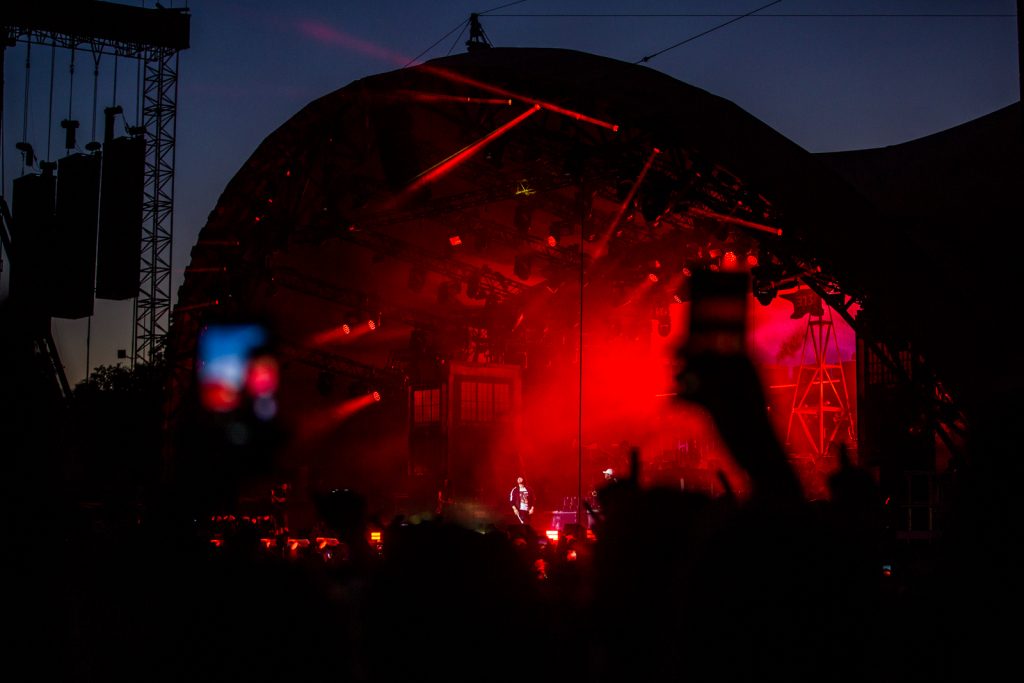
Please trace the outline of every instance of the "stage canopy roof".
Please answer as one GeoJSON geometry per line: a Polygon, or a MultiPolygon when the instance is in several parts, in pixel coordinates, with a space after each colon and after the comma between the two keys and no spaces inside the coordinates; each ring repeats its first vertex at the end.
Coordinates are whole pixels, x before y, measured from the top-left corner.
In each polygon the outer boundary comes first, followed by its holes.
{"type": "Polygon", "coordinates": [[[190,384],[197,334],[210,321],[259,317],[272,323],[286,359],[364,382],[427,382],[436,376],[438,359],[504,363],[573,362],[579,340],[600,324],[621,331],[648,329],[671,301],[686,301],[688,274],[699,268],[722,267],[726,253],[752,265],[754,291],[763,301],[801,282],[823,295],[868,339],[901,338],[927,354],[940,378],[967,393],[977,363],[963,360],[979,346],[968,327],[991,306],[971,307],[968,293],[1005,283],[980,262],[1002,265],[1012,258],[995,235],[1010,230],[1007,178],[1019,178],[1019,116],[992,136],[942,134],[893,149],[814,156],[735,105],[649,68],[569,50],[490,48],[368,77],[315,100],[266,138],[225,189],[195,245],[175,312],[170,344],[178,400],[190,384]],[[974,168],[1000,169],[980,184],[943,150],[961,150],[974,168]],[[382,333],[336,344],[343,323],[351,330],[373,320],[382,333]],[[930,172],[907,178],[908,164],[930,172]],[[940,201],[960,201],[954,213],[940,201]]]}

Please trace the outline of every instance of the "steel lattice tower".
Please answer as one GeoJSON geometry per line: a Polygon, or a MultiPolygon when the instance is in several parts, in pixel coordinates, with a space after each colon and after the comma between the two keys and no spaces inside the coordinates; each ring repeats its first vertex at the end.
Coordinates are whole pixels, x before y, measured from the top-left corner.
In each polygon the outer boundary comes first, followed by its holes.
{"type": "Polygon", "coordinates": [[[5,9],[3,28],[7,46],[18,42],[69,49],[87,47],[95,57],[106,55],[140,60],[143,73],[141,119],[145,129],[146,155],[140,262],[140,284],[135,304],[132,364],[152,362],[164,347],[170,321],[176,124],[179,52],[189,47],[190,17],[187,9],[143,8],[104,2],[69,4],[39,0],[5,9]]]}
{"type": "Polygon", "coordinates": [[[151,362],[164,347],[170,317],[173,226],[176,113],[178,74],[178,51],[154,50],[144,58],[143,119],[146,135],[145,190],[143,209],[142,244],[140,267],[140,285],[135,307],[135,326],[133,336],[133,364],[151,362]]]}

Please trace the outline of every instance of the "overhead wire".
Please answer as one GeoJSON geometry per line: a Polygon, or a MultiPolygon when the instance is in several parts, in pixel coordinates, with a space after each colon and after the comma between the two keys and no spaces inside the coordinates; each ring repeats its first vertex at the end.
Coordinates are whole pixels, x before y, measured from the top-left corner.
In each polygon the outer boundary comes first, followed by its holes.
{"type": "Polygon", "coordinates": [[[795,13],[775,13],[751,15],[727,13],[690,12],[688,13],[533,13],[491,14],[490,17],[511,18],[724,18],[729,17],[742,18],[746,16],[750,18],[1013,18],[1018,15],[1011,13],[840,13],[803,12],[795,13]]]}
{"type": "Polygon", "coordinates": [[[469,18],[461,22],[442,36],[430,46],[424,50],[415,57],[409,60],[403,67],[404,69],[412,64],[435,47],[446,38],[461,27],[464,31],[466,25],[469,23],[469,18]]]}
{"type": "Polygon", "coordinates": [[[671,50],[725,27],[742,19],[781,2],[783,0],[774,0],[747,13],[733,18],[728,21],[694,35],[684,40],[649,55],[644,56],[635,63],[647,63],[652,59],[671,50]]]}
{"type": "Polygon", "coordinates": [[[459,41],[464,33],[466,29],[470,24],[470,20],[468,19],[462,24],[462,29],[450,47],[446,55],[450,55],[455,46],[459,41]]]}

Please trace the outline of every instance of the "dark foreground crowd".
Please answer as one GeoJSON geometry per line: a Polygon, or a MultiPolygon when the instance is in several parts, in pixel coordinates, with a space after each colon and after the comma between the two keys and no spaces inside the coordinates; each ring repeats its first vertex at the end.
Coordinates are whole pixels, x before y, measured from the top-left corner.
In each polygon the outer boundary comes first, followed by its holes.
{"type": "Polygon", "coordinates": [[[1019,590],[1014,555],[1021,530],[1008,520],[1013,483],[993,474],[993,450],[1007,447],[998,437],[974,441],[972,459],[960,469],[949,493],[948,529],[927,551],[903,558],[888,541],[874,479],[845,459],[829,482],[829,500],[808,502],[771,429],[756,373],[745,359],[718,359],[692,363],[688,397],[708,408],[735,460],[750,475],[750,497],[638,487],[632,474],[599,490],[599,510],[590,531],[570,526],[556,542],[527,526],[473,528],[443,515],[393,519],[383,530],[379,546],[370,540],[366,502],[355,491],[337,490],[319,499],[319,522],[339,543],[324,552],[268,551],[258,533],[243,525],[216,545],[184,525],[156,521],[117,537],[68,525],[54,538],[32,538],[31,556],[11,559],[27,572],[7,585],[14,680],[423,681],[549,681],[772,680],[993,680],[1011,660],[1019,640],[1019,590]]]}

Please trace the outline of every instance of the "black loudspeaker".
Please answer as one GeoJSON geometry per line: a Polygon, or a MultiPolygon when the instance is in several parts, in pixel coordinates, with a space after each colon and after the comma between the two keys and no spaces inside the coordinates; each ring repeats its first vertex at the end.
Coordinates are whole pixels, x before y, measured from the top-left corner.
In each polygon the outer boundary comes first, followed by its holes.
{"type": "MultiPolygon", "coordinates": [[[[553,511],[550,529],[561,531],[565,530],[568,526],[577,524],[577,513],[574,511],[553,511]]],[[[589,515],[585,515],[588,523],[583,526],[589,527],[589,515]]]]}
{"type": "Polygon", "coordinates": [[[139,288],[140,259],[144,189],[145,141],[142,136],[113,138],[105,145],[102,171],[98,245],[96,271],[96,298],[122,300],[134,298],[139,288]]]}
{"type": "Polygon", "coordinates": [[[40,175],[30,174],[14,179],[12,183],[12,258],[10,280],[10,296],[26,309],[39,311],[45,318],[48,314],[48,279],[47,254],[53,243],[56,179],[52,172],[40,175]]]}
{"type": "Polygon", "coordinates": [[[56,228],[54,233],[52,286],[50,306],[52,316],[63,318],[80,318],[92,315],[95,272],[97,227],[100,175],[100,159],[99,155],[73,154],[58,160],[56,203],[56,228]]]}

